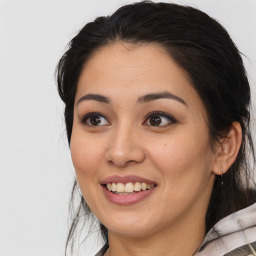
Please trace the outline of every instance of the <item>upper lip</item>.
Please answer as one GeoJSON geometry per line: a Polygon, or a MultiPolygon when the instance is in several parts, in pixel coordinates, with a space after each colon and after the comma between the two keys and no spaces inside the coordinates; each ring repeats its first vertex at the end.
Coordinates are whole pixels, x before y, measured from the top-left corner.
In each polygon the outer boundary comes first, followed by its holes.
{"type": "Polygon", "coordinates": [[[100,184],[116,183],[121,183],[125,184],[130,182],[134,183],[137,182],[151,184],[155,184],[157,183],[151,180],[147,179],[146,179],[142,177],[134,175],[130,175],[124,176],[113,175],[105,178],[100,181],[100,184]]]}

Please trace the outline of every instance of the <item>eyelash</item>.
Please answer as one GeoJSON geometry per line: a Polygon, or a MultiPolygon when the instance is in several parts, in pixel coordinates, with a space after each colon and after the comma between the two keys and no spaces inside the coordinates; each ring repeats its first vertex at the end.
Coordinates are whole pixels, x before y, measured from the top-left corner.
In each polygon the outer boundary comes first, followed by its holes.
{"type": "Polygon", "coordinates": [[[164,112],[158,111],[154,111],[156,112],[152,112],[147,115],[144,122],[142,123],[144,124],[148,121],[150,117],[157,116],[161,118],[163,118],[163,117],[168,119],[169,120],[168,124],[156,126],[148,124],[149,126],[156,127],[160,127],[160,128],[169,126],[173,124],[177,123],[177,120],[172,116],[171,115],[164,112]]]}
{"type": "MultiPolygon", "coordinates": [[[[148,114],[142,124],[154,127],[164,127],[177,123],[177,120],[172,116],[163,112],[159,111],[155,111],[148,114]],[[158,125],[146,124],[149,120],[150,117],[152,117],[154,116],[162,118],[165,118],[169,120],[167,124],[163,125],[158,125]]],[[[83,116],[80,121],[82,124],[88,127],[95,128],[101,126],[106,126],[111,124],[107,119],[105,116],[98,112],[90,112],[83,116]],[[87,123],[90,118],[94,116],[95,117],[97,117],[104,118],[107,122],[107,124],[101,125],[91,125],[87,123]]],[[[162,120],[161,121],[162,123],[162,120]]]]}
{"type": "MultiPolygon", "coordinates": [[[[90,127],[95,128],[99,126],[97,125],[91,125],[86,122],[89,120],[92,116],[93,118],[93,116],[102,118],[102,117],[106,120],[107,120],[109,126],[110,123],[105,116],[98,112],[91,112],[89,113],[88,113],[82,117],[80,121],[81,121],[82,124],[88,127],[90,127]]],[[[103,126],[102,124],[101,126],[103,126]]],[[[104,126],[106,126],[105,124],[104,126]]]]}

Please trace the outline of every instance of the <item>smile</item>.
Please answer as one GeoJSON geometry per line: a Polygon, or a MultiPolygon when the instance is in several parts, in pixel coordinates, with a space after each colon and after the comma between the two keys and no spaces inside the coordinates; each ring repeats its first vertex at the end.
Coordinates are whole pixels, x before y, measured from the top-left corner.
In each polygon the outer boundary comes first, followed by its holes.
{"type": "Polygon", "coordinates": [[[141,191],[144,191],[149,190],[155,186],[155,184],[149,184],[145,183],[137,182],[133,184],[134,183],[130,182],[125,184],[121,183],[108,183],[106,184],[106,188],[110,191],[116,194],[126,195],[129,194],[141,191]]]}
{"type": "Polygon", "coordinates": [[[137,203],[145,199],[150,196],[157,186],[157,184],[152,181],[136,176],[128,176],[122,177],[116,176],[112,176],[102,180],[101,184],[105,197],[112,203],[120,205],[128,205],[137,203]]]}

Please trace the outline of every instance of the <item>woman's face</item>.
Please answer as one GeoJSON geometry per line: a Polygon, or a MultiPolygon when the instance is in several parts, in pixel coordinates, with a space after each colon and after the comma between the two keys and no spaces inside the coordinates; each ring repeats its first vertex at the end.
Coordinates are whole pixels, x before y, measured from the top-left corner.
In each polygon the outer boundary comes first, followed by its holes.
{"type": "Polygon", "coordinates": [[[192,222],[202,222],[206,212],[214,179],[213,169],[216,161],[215,153],[211,149],[205,111],[203,104],[185,73],[164,50],[159,46],[151,44],[136,46],[123,43],[115,43],[101,49],[93,55],[83,68],[78,84],[74,108],[74,119],[71,140],[71,154],[79,185],[83,195],[90,208],[99,220],[107,227],[110,232],[117,234],[135,237],[144,236],[171,229],[192,222]]]}

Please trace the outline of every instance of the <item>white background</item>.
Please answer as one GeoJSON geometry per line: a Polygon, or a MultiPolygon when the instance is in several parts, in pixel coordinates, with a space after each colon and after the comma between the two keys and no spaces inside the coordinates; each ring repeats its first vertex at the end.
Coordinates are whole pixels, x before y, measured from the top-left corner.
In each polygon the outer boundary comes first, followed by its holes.
{"type": "MultiPolygon", "coordinates": [[[[54,71],[58,60],[64,52],[66,45],[84,24],[98,16],[110,14],[119,6],[132,1],[102,0],[89,1],[85,0],[0,0],[0,256],[64,256],[64,245],[67,232],[67,204],[74,174],[65,132],[63,117],[63,106],[58,97],[54,77],[54,71]]],[[[189,0],[172,2],[188,4],[202,9],[222,23],[227,29],[240,50],[246,55],[245,61],[252,87],[255,95],[256,87],[256,0],[189,0]]],[[[90,243],[81,255],[88,256],[93,255],[97,249],[90,243]]]]}

